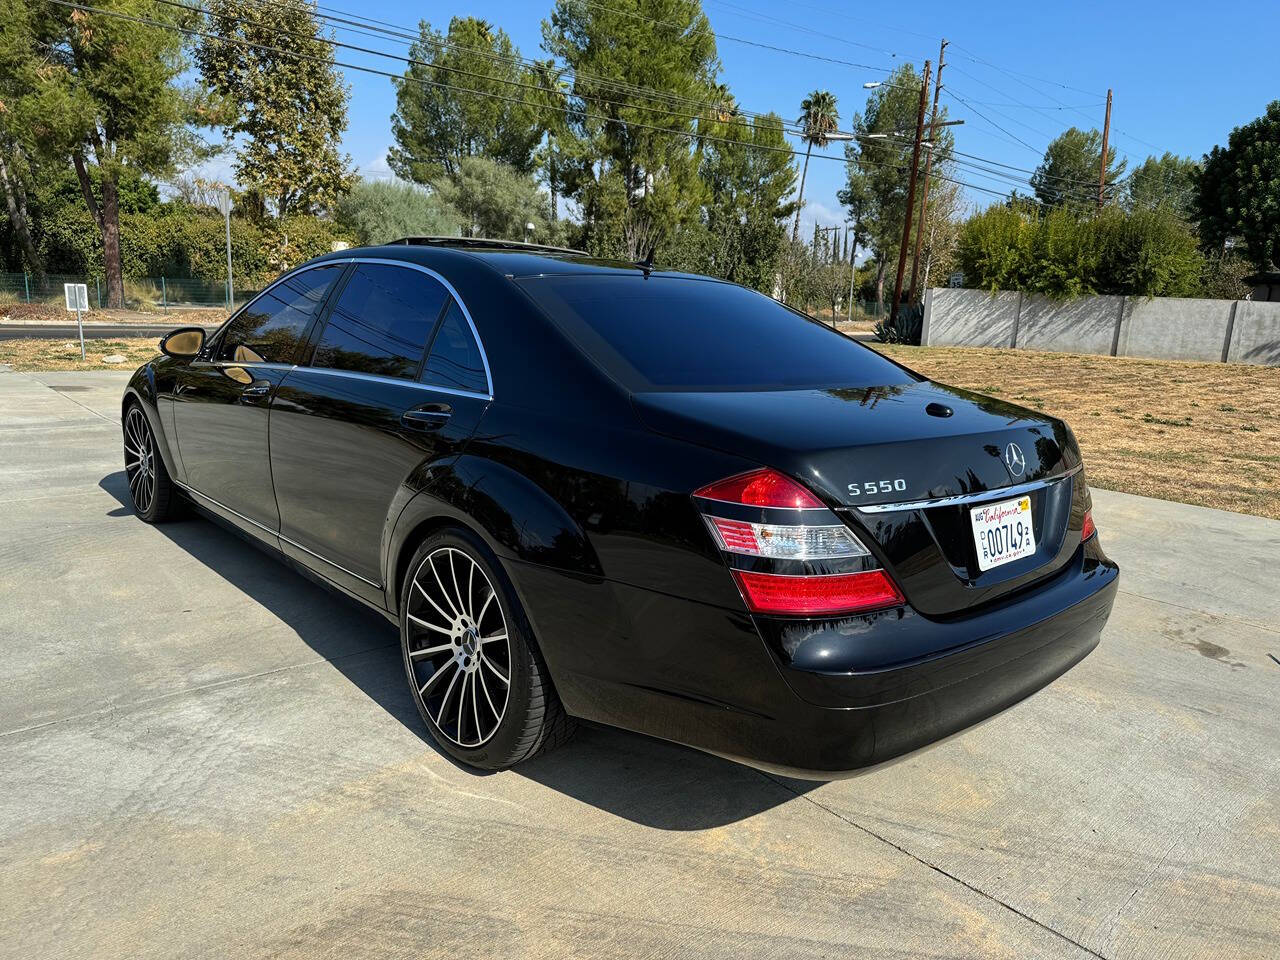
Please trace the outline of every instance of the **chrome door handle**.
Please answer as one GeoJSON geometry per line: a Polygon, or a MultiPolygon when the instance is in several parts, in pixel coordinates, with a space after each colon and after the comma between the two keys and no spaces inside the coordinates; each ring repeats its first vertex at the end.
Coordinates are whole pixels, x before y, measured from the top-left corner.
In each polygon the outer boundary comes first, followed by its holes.
{"type": "Polygon", "coordinates": [[[271,388],[270,384],[253,384],[244,388],[240,394],[245,397],[262,397],[268,395],[271,388]]]}
{"type": "Polygon", "coordinates": [[[417,429],[424,430],[438,429],[444,425],[451,416],[452,411],[449,404],[441,403],[423,405],[409,410],[402,414],[401,420],[404,425],[417,429]]]}

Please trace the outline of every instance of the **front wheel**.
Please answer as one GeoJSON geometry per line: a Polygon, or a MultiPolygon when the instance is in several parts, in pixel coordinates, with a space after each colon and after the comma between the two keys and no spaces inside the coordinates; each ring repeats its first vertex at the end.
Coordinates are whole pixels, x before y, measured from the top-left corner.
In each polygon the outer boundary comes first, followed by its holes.
{"type": "Polygon", "coordinates": [[[177,496],[163,460],[159,454],[155,437],[145,413],[136,401],[128,407],[123,424],[123,434],[125,469],[132,503],[139,518],[149,523],[162,522],[174,514],[177,496]]]}
{"type": "Polygon", "coordinates": [[[401,635],[404,664],[418,711],[439,746],[462,763],[488,770],[504,769],[567,740],[572,724],[559,701],[535,644],[522,607],[496,557],[481,540],[462,528],[451,528],[431,534],[418,548],[408,568],[401,593],[401,635]]]}

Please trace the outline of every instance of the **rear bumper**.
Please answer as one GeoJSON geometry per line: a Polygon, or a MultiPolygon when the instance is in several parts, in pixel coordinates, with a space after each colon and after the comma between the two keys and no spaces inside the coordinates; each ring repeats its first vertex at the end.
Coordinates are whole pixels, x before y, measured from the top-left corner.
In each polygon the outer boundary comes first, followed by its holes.
{"type": "MultiPolygon", "coordinates": [[[[1114,599],[1119,569],[1102,554],[1095,537],[1056,576],[1007,602],[972,616],[945,621],[923,617],[907,609],[842,620],[814,621],[742,621],[734,643],[743,654],[735,669],[724,663],[715,689],[693,690],[689,683],[609,681],[577,675],[556,678],[571,713],[669,739],[786,775],[826,780],[892,759],[976,724],[1039,690],[1083,659],[1098,643],[1114,599]],[[762,642],[772,663],[756,655],[762,642]]],[[[688,601],[670,601],[682,605],[684,619],[724,630],[732,621],[691,610],[688,601]]],[[[649,598],[643,608],[670,625],[677,611],[649,598]]],[[[730,645],[701,633],[702,641],[721,651],[730,645]]],[[[645,634],[644,624],[636,624],[638,637],[645,634]]]]}

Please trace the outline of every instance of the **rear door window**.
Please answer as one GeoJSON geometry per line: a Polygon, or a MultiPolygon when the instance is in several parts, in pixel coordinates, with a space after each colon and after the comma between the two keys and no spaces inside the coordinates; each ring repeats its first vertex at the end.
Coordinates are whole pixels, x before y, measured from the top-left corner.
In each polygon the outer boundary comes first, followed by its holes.
{"type": "Polygon", "coordinates": [[[532,277],[520,281],[523,288],[587,355],[631,391],[738,391],[880,386],[915,382],[909,374],[870,349],[754,291],[732,284],[705,280],[625,274],[604,276],[571,275],[532,277]]]}
{"type": "Polygon", "coordinates": [[[427,343],[449,295],[444,286],[432,276],[415,269],[387,264],[357,264],[331,311],[315,351],[311,366],[408,379],[418,376],[427,343]]]}
{"type": "Polygon", "coordinates": [[[422,376],[423,382],[431,385],[485,395],[489,395],[489,386],[482,352],[465,315],[456,301],[452,301],[432,345],[422,376]]]}
{"type": "Polygon", "coordinates": [[[215,360],[239,363],[263,362],[274,363],[293,363],[309,325],[321,308],[330,289],[345,268],[345,263],[319,266],[293,274],[269,289],[245,307],[242,311],[224,330],[217,346],[215,360]]]}

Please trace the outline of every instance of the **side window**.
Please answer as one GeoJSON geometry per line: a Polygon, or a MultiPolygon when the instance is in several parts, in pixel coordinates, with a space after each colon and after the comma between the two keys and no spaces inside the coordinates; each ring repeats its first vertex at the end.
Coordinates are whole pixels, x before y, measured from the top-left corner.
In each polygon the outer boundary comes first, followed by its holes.
{"type": "Polygon", "coordinates": [[[334,264],[312,268],[290,277],[272,288],[248,305],[225,330],[218,345],[215,360],[244,363],[255,362],[293,363],[299,344],[332,285],[342,273],[345,264],[334,264]]]}
{"type": "Polygon", "coordinates": [[[482,354],[466,318],[456,301],[452,301],[431,348],[421,380],[429,384],[488,395],[489,389],[482,354]]]}
{"type": "Polygon", "coordinates": [[[312,366],[411,379],[417,376],[427,342],[448,296],[446,289],[432,277],[417,270],[384,264],[358,264],[331,311],[314,355],[312,366]]]}

